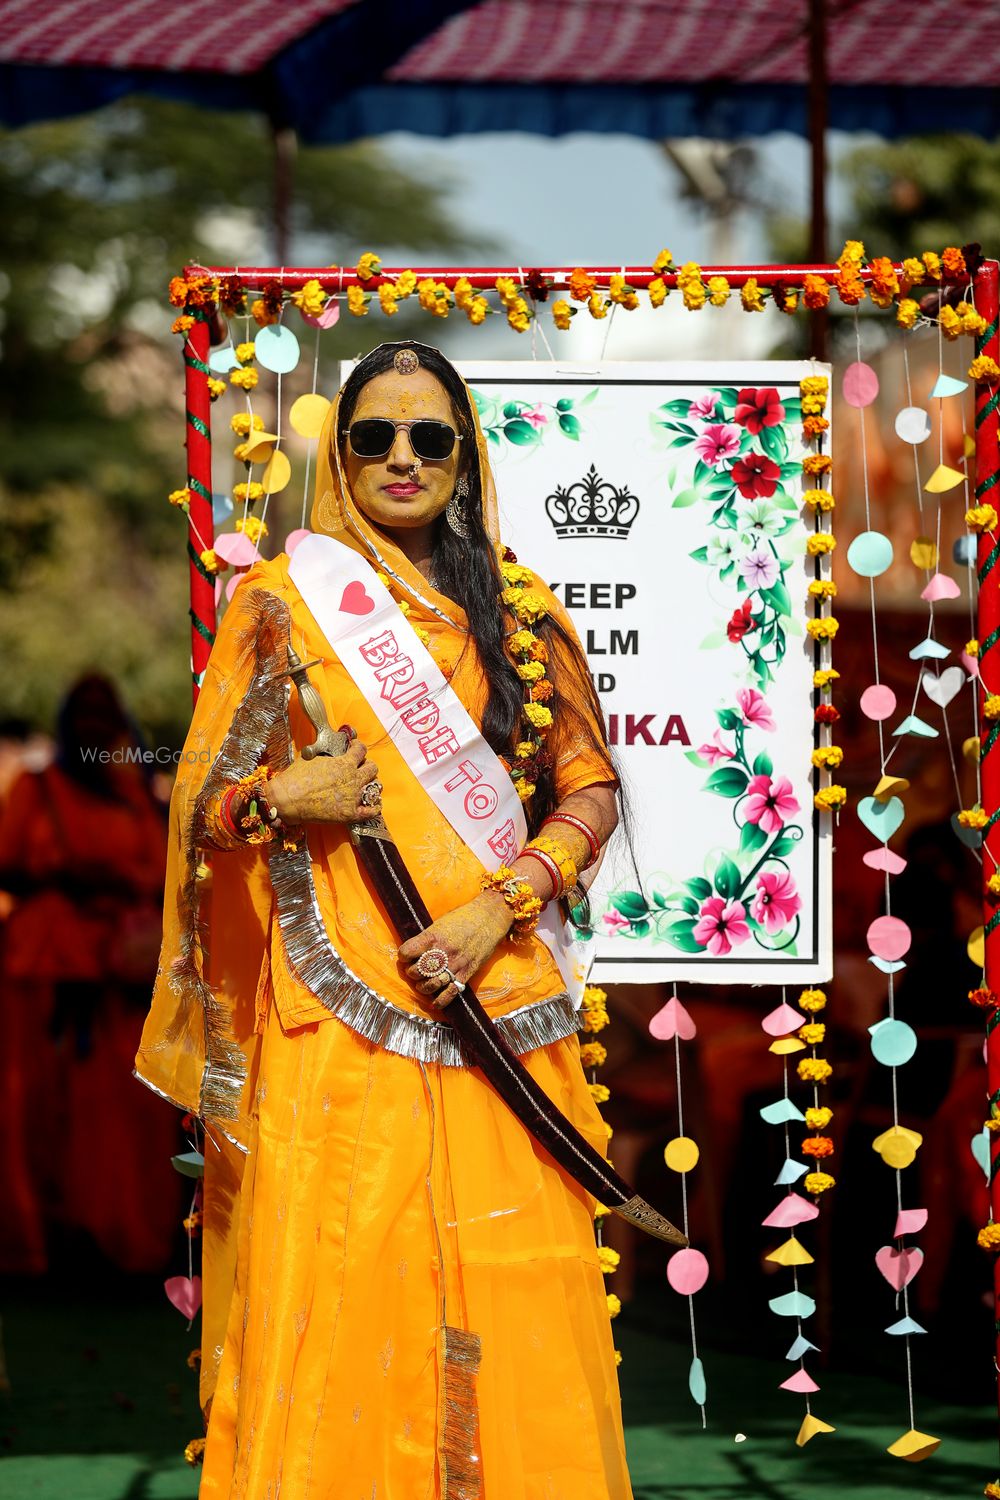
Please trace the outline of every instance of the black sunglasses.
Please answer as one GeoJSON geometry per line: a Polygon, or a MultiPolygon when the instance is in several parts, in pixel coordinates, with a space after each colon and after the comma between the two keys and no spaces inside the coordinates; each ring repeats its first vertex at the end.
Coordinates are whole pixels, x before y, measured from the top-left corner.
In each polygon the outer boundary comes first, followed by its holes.
{"type": "Polygon", "coordinates": [[[353,422],[347,432],[352,450],[360,458],[376,458],[385,456],[393,446],[397,430],[406,430],[414,454],[422,460],[437,461],[446,459],[453,451],[456,441],[461,441],[460,435],[446,422],[428,419],[419,419],[398,422],[385,418],[369,418],[353,422]]]}

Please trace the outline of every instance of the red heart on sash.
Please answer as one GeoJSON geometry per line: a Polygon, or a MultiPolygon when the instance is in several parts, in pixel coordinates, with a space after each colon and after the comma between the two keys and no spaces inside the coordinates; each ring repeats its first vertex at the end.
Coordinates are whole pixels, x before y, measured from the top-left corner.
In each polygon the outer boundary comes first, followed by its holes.
{"type": "Polygon", "coordinates": [[[375,607],[375,602],[366,592],[362,583],[356,580],[351,582],[345,587],[339,607],[340,611],[357,615],[365,615],[371,612],[375,607]]]}

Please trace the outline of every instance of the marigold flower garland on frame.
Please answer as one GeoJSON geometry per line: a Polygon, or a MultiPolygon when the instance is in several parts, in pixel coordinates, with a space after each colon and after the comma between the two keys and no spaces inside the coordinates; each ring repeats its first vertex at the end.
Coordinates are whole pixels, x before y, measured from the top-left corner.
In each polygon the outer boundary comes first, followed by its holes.
{"type": "Polygon", "coordinates": [[[551,767],[551,755],[545,748],[545,740],[553,725],[553,712],[549,705],[553,695],[553,686],[546,673],[549,656],[547,646],[530,628],[548,615],[548,607],[544,597],[533,586],[535,579],[531,569],[518,564],[515,554],[508,547],[501,550],[500,570],[504,586],[500,595],[501,602],[514,617],[516,629],[508,635],[506,644],[525,689],[522,738],[516,743],[512,763],[501,757],[521,801],[527,803],[535,793],[539,776],[551,767]]]}
{"type": "MultiPolygon", "coordinates": [[[[586,1038],[581,1045],[581,1062],[585,1070],[589,1070],[589,1085],[591,1094],[597,1105],[607,1102],[610,1096],[608,1088],[597,1081],[597,1070],[607,1059],[606,1047],[594,1038],[609,1024],[606,992],[597,986],[586,985],[581,1006],[581,1026],[586,1038]]],[[[600,1269],[606,1277],[617,1271],[620,1260],[619,1253],[603,1244],[603,1221],[611,1211],[599,1203],[595,1207],[595,1231],[600,1269]]],[[[613,1319],[621,1312],[621,1301],[614,1293],[607,1293],[608,1316],[613,1319]]],[[[615,1364],[620,1365],[622,1358],[620,1351],[615,1349],[615,1364]]],[[[605,1122],[605,1129],[610,1142],[613,1133],[611,1127],[605,1122]]]]}
{"type": "MultiPolygon", "coordinates": [[[[843,749],[831,743],[832,728],[841,715],[830,700],[832,685],[839,675],[829,664],[829,649],[824,649],[835,637],[839,623],[824,607],[836,597],[836,586],[832,579],[823,577],[823,559],[829,556],[837,543],[829,519],[836,504],[831,488],[832,459],[822,451],[830,420],[825,416],[830,384],[825,376],[805,376],[800,384],[804,440],[816,450],[802,460],[803,475],[814,485],[803,492],[803,503],[813,512],[815,531],[807,541],[807,554],[814,559],[815,575],[807,590],[817,612],[806,624],[807,632],[820,647],[821,663],[814,673],[814,686],[819,700],[814,710],[814,720],[818,727],[819,743],[812,756],[812,765],[821,773],[836,770],[843,761],[843,749]]],[[[814,795],[814,805],[822,812],[837,812],[846,802],[846,789],[837,783],[829,782],[814,795]]]]}

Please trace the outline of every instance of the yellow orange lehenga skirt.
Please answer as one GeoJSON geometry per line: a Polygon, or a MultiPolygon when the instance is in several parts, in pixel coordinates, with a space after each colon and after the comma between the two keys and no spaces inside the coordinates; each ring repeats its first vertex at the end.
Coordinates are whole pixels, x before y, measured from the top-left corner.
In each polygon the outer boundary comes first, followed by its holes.
{"type": "MultiPolygon", "coordinates": [[[[479,1336],[481,1361],[475,1384],[474,1458],[481,1500],[630,1500],[612,1335],[593,1233],[593,1202],[537,1145],[475,1070],[427,1064],[373,1046],[335,1018],[285,1033],[272,1005],[262,1040],[254,1132],[240,1196],[236,1279],[208,1432],[201,1500],[446,1500],[472,1492],[453,1482],[440,1454],[445,1413],[441,1328],[445,1323],[479,1336]]],[[[528,1053],[522,1061],[560,1108],[601,1151],[606,1133],[587,1089],[575,1036],[528,1053]]]]}

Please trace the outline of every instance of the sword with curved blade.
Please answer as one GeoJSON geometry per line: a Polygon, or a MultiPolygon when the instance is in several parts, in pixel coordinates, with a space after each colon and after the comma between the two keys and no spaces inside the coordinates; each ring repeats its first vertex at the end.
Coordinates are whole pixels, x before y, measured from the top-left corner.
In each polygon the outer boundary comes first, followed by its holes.
{"type": "MultiPolygon", "coordinates": [[[[672,1223],[632,1190],[551,1101],[494,1026],[468,984],[443,1011],[474,1063],[479,1066],[492,1086],[533,1137],[574,1180],[601,1203],[628,1222],[670,1244],[685,1246],[689,1241],[672,1223]]],[[[404,941],[424,931],[433,922],[382,817],[348,825],[354,847],[398,933],[404,941]]],[[[297,688],[302,708],[317,732],[315,741],[302,749],[303,758],[344,754],[352,738],[350,731],[332,731],[321,697],[308,678],[309,663],[303,663],[288,642],[288,673],[297,688]]]]}

